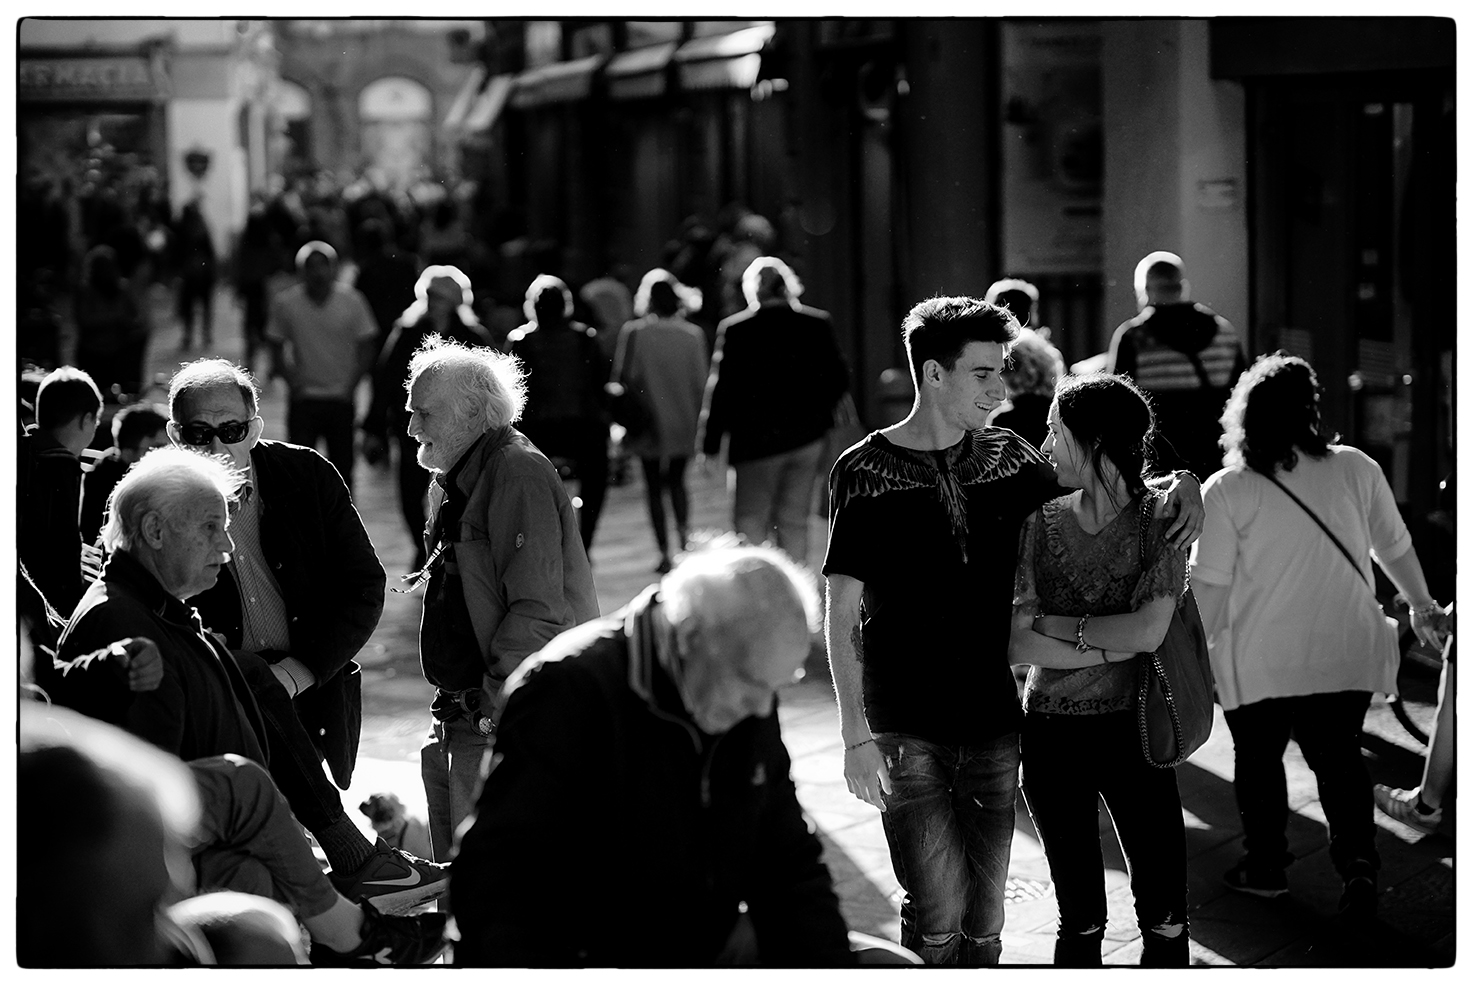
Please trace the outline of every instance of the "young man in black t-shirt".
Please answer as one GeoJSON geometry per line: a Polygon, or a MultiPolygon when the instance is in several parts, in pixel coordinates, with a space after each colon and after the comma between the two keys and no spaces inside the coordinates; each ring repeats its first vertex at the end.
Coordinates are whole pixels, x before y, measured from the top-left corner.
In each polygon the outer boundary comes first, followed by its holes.
{"type": "MultiPolygon", "coordinates": [[[[852,793],[880,809],[897,879],[904,890],[901,942],[931,964],[993,965],[1000,959],[1004,900],[1018,780],[1020,709],[1007,654],[1020,525],[1041,504],[1064,493],[1047,461],[1026,441],[1007,429],[983,427],[989,414],[1007,395],[1000,374],[1019,326],[1007,309],[973,298],[939,297],[916,304],[902,325],[917,399],[904,422],[871,435],[844,453],[832,472],[830,541],[823,569],[828,588],[827,639],[845,746],[845,776],[852,793]]],[[[1194,539],[1201,520],[1200,493],[1183,497],[1173,534],[1194,539]]]]}

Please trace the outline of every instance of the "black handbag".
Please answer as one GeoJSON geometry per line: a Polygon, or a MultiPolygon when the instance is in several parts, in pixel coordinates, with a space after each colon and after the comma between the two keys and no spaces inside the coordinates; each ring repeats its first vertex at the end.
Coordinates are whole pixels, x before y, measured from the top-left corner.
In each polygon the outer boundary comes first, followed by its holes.
{"type": "MultiPolygon", "coordinates": [[[[1190,586],[1178,600],[1165,638],[1154,652],[1139,654],[1136,711],[1142,751],[1148,765],[1169,769],[1185,761],[1207,741],[1212,729],[1215,684],[1211,668],[1205,630],[1190,586]]],[[[1146,537],[1153,510],[1153,500],[1147,495],[1142,505],[1140,532],[1141,578],[1149,571],[1146,554],[1146,537]]]]}
{"type": "Polygon", "coordinates": [[[619,386],[620,392],[609,400],[609,411],[614,421],[626,430],[626,438],[644,434],[652,429],[653,421],[645,394],[636,386],[622,378],[633,352],[637,331],[629,331],[626,336],[618,374],[621,378],[615,381],[619,386]]]}

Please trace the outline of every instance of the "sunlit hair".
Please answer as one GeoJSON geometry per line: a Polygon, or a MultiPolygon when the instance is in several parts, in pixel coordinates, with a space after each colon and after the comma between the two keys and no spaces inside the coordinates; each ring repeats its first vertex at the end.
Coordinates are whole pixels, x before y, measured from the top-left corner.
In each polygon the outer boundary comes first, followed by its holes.
{"type": "Polygon", "coordinates": [[[44,429],[57,429],[89,414],[99,416],[103,408],[103,398],[92,377],[86,371],[70,366],[63,366],[49,372],[41,382],[35,396],[35,414],[37,426],[44,429]]]}
{"type": "Polygon", "coordinates": [[[902,331],[913,384],[919,389],[921,380],[920,374],[926,361],[933,359],[949,372],[954,369],[958,359],[968,343],[975,341],[1002,344],[1005,356],[1017,339],[1019,328],[1017,320],[1008,309],[972,297],[934,297],[915,304],[902,323],[902,331]]]}
{"type": "Polygon", "coordinates": [[[1159,276],[1172,276],[1182,283],[1182,297],[1186,298],[1186,284],[1184,276],[1184,266],[1181,257],[1168,251],[1153,251],[1139,261],[1134,271],[1134,289],[1139,304],[1143,307],[1149,302],[1146,290],[1148,276],[1153,273],[1159,276]]]}
{"type": "Polygon", "coordinates": [[[986,301],[1009,308],[1022,326],[1028,326],[1039,299],[1039,293],[1036,287],[1027,281],[1014,278],[1006,278],[995,282],[989,288],[985,297],[986,301]]]}
{"type": "Polygon", "coordinates": [[[1067,376],[1059,382],[1055,398],[1059,419],[1082,448],[1088,451],[1095,474],[1103,477],[1102,462],[1107,457],[1118,472],[1132,496],[1144,490],[1155,427],[1154,415],[1147,396],[1128,377],[1101,373],[1067,376]]]}
{"type": "Polygon", "coordinates": [[[804,289],[801,281],[791,267],[778,257],[762,256],[752,261],[743,273],[742,280],[743,295],[749,308],[757,308],[769,300],[784,300],[796,310],[801,307],[799,299],[804,289]]]}
{"type": "Polygon", "coordinates": [[[429,312],[429,295],[435,282],[441,280],[451,280],[459,291],[459,302],[456,307],[456,313],[464,325],[476,325],[480,322],[473,309],[474,293],[470,279],[459,268],[449,265],[430,265],[420,274],[414,289],[416,300],[407,307],[398,320],[400,324],[411,327],[419,323],[429,312]]]}
{"type": "Polygon", "coordinates": [[[153,512],[160,512],[169,517],[176,517],[184,502],[201,491],[218,493],[228,502],[234,500],[246,477],[225,458],[171,446],[151,450],[130,467],[109,496],[106,509],[106,521],[100,534],[106,551],[130,550],[138,546],[144,517],[153,512]]]}
{"type": "Polygon", "coordinates": [[[662,606],[671,623],[679,626],[691,619],[716,633],[749,634],[758,627],[770,627],[784,616],[803,621],[810,632],[817,632],[821,625],[821,602],[813,577],[781,550],[764,546],[737,546],[734,540],[722,538],[688,554],[660,582],[662,606]]]}
{"type": "Polygon", "coordinates": [[[313,240],[303,245],[297,252],[295,256],[295,266],[299,271],[303,269],[308,259],[314,254],[321,254],[331,263],[336,264],[338,257],[336,250],[329,244],[320,240],[313,240]]]}
{"type": "Polygon", "coordinates": [[[682,284],[672,273],[662,268],[653,268],[643,276],[636,292],[633,303],[633,311],[636,317],[643,317],[651,312],[662,317],[671,317],[682,312],[695,313],[701,310],[703,301],[702,292],[697,288],[682,284]]]}
{"type": "Polygon", "coordinates": [[[181,405],[188,405],[201,394],[232,385],[238,389],[249,417],[253,418],[257,414],[260,390],[252,374],[240,366],[222,358],[202,358],[184,365],[170,381],[168,392],[168,412],[171,420],[180,425],[188,423],[181,415],[181,405]]]}
{"type": "Polygon", "coordinates": [[[1220,419],[1224,430],[1220,443],[1224,451],[1224,467],[1245,468],[1265,475],[1294,470],[1301,452],[1315,459],[1329,454],[1329,444],[1339,441],[1338,435],[1327,438],[1321,433],[1317,376],[1308,361],[1280,352],[1259,357],[1237,380],[1220,419]]]}
{"type": "Polygon", "coordinates": [[[138,403],[122,408],[113,419],[112,432],[114,445],[121,449],[135,448],[145,440],[165,430],[168,422],[167,414],[164,408],[152,403],[138,403]]]}
{"type": "Polygon", "coordinates": [[[1061,352],[1041,334],[1033,329],[1023,327],[1011,350],[1009,362],[1001,373],[1011,395],[1036,395],[1051,398],[1054,394],[1057,383],[1067,372],[1061,352]]]}
{"type": "Polygon", "coordinates": [[[517,357],[488,347],[468,346],[432,333],[421,344],[412,355],[405,387],[408,392],[421,376],[429,375],[449,383],[452,391],[455,418],[465,425],[468,433],[479,434],[491,429],[513,424],[519,419],[526,400],[525,373],[517,357]]]}
{"type": "Polygon", "coordinates": [[[570,319],[574,311],[574,303],[571,291],[562,279],[550,274],[541,274],[533,280],[526,290],[522,312],[529,323],[538,324],[537,310],[539,301],[546,292],[554,292],[561,297],[562,305],[562,319],[570,319]]]}

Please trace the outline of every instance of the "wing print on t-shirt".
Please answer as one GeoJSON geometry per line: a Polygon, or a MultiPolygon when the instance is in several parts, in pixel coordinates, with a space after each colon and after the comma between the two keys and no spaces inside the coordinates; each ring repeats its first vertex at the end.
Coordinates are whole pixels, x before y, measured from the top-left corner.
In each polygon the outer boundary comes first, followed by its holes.
{"type": "Polygon", "coordinates": [[[870,441],[846,460],[832,491],[833,510],[840,510],[850,500],[917,488],[935,488],[965,562],[967,558],[967,532],[965,488],[1014,475],[1026,465],[1045,462],[1036,450],[1025,440],[1004,429],[986,428],[970,432],[963,441],[944,452],[921,451],[870,441]]]}

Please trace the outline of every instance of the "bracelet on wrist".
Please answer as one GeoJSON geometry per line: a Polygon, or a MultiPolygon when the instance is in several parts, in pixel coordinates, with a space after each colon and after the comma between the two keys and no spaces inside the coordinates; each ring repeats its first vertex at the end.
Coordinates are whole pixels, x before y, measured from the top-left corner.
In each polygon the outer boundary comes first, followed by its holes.
{"type": "Polygon", "coordinates": [[[1091,614],[1085,614],[1079,620],[1076,628],[1075,635],[1076,641],[1075,648],[1077,652],[1086,653],[1091,647],[1084,641],[1084,629],[1091,614]]]}
{"type": "Polygon", "coordinates": [[[1435,613],[1442,608],[1436,600],[1421,606],[1410,606],[1410,614],[1414,616],[1419,616],[1424,617],[1435,613]]]}
{"type": "Polygon", "coordinates": [[[873,737],[852,744],[848,744],[845,748],[846,752],[854,750],[863,746],[874,742],[875,741],[873,737]]]}

